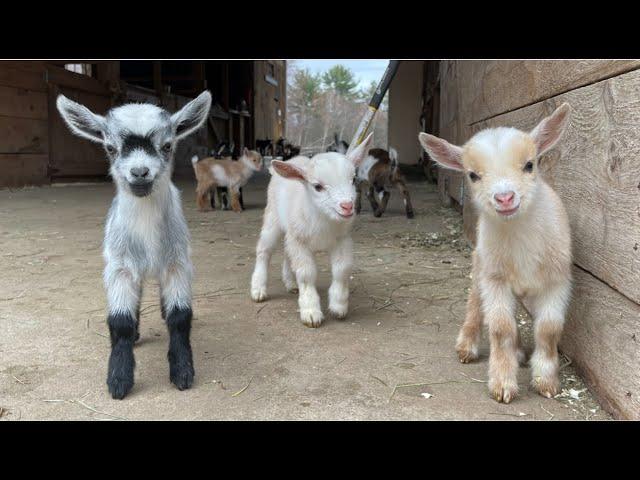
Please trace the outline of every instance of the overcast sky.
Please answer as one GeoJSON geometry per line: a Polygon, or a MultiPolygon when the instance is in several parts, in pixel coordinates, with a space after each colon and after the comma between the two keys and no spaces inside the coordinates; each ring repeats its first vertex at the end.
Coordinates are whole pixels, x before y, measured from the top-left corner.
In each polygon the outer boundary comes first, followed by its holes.
{"type": "Polygon", "coordinates": [[[359,88],[368,87],[373,80],[377,84],[381,78],[388,64],[389,60],[344,60],[338,59],[328,60],[302,59],[300,60],[295,60],[297,65],[301,68],[307,68],[313,73],[321,73],[329,69],[335,65],[341,64],[353,71],[357,80],[359,80],[359,88]]]}

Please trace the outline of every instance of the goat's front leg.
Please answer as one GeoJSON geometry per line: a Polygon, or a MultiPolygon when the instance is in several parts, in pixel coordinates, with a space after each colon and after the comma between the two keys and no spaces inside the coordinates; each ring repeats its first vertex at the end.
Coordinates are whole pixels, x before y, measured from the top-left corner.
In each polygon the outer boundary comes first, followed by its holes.
{"type": "Polygon", "coordinates": [[[320,305],[320,298],[317,292],[316,287],[317,269],[313,253],[304,245],[291,236],[286,235],[285,240],[285,253],[288,257],[296,277],[299,290],[299,296],[298,300],[301,320],[307,327],[319,327],[323,320],[323,316],[320,305]]]}
{"type": "Polygon", "coordinates": [[[563,328],[566,309],[570,298],[570,284],[567,283],[547,291],[534,299],[534,316],[535,323],[534,327],[535,349],[530,360],[532,375],[532,386],[540,395],[550,398],[560,393],[558,345],[563,328]]]}
{"type": "Polygon", "coordinates": [[[379,199],[379,203],[378,207],[374,212],[374,217],[381,217],[385,211],[390,197],[390,192],[383,188],[376,192],[379,199]]]}
{"type": "Polygon", "coordinates": [[[363,183],[365,183],[356,179],[356,193],[355,206],[355,210],[356,214],[360,214],[361,208],[361,202],[363,183]]]}
{"type": "Polygon", "coordinates": [[[489,372],[489,389],[493,398],[499,402],[509,403],[518,393],[517,375],[518,367],[517,349],[518,345],[518,333],[515,318],[515,298],[509,286],[504,281],[485,278],[481,278],[479,283],[482,300],[482,310],[489,329],[490,343],[489,372]]]}
{"type": "Polygon", "coordinates": [[[369,186],[366,193],[367,199],[369,200],[372,210],[375,214],[378,208],[378,203],[376,199],[373,185],[369,185],[369,186]]]}
{"type": "Polygon", "coordinates": [[[135,361],[133,351],[133,346],[136,338],[141,287],[141,279],[128,269],[116,264],[107,264],[104,275],[109,310],[107,322],[109,328],[111,343],[111,352],[108,365],[107,385],[110,393],[114,399],[123,399],[134,385],[134,377],[135,361]]]}
{"type": "Polygon", "coordinates": [[[264,214],[263,223],[256,249],[256,260],[254,270],[252,275],[250,291],[252,300],[256,302],[263,302],[267,297],[267,280],[269,263],[273,252],[282,237],[282,231],[279,226],[276,213],[268,204],[264,214]]]}
{"type": "Polygon", "coordinates": [[[199,185],[196,191],[196,203],[199,210],[203,212],[214,208],[214,204],[209,197],[209,188],[199,185]]]}
{"type": "Polygon", "coordinates": [[[171,264],[163,273],[160,280],[162,309],[169,333],[169,343],[168,358],[170,370],[170,381],[180,390],[188,389],[192,386],[195,373],[193,364],[192,351],[190,340],[191,323],[192,319],[191,296],[192,267],[188,260],[171,264]]]}
{"type": "Polygon", "coordinates": [[[329,291],[329,311],[338,318],[344,318],[347,314],[348,310],[349,290],[349,278],[351,273],[353,262],[353,244],[350,237],[344,237],[330,253],[331,266],[332,270],[332,282],[329,291]]]}

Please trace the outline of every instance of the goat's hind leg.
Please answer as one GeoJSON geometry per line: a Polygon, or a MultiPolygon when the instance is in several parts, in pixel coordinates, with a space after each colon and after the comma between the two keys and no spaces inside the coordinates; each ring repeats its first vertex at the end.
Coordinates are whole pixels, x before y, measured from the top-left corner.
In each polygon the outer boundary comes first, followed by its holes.
{"type": "Polygon", "coordinates": [[[282,271],[282,279],[286,289],[290,293],[298,293],[298,290],[293,271],[292,271],[290,262],[285,251],[283,256],[282,271]]]}
{"type": "Polygon", "coordinates": [[[481,300],[475,278],[474,283],[471,288],[467,302],[467,309],[464,323],[459,332],[456,343],[456,349],[460,362],[465,363],[470,363],[478,358],[479,345],[482,327],[482,321],[481,300]]]}
{"type": "Polygon", "coordinates": [[[410,197],[409,191],[404,180],[400,179],[394,182],[394,186],[400,191],[403,196],[405,207],[406,217],[410,219],[414,217],[414,213],[410,197]]]}
{"type": "Polygon", "coordinates": [[[141,280],[135,277],[132,272],[125,268],[108,264],[104,274],[109,310],[107,322],[109,328],[111,343],[111,351],[108,366],[107,384],[111,396],[115,399],[123,399],[133,387],[134,379],[135,360],[133,350],[133,346],[136,339],[141,286],[141,280]]]}
{"type": "Polygon", "coordinates": [[[190,336],[192,316],[191,299],[191,265],[185,261],[170,265],[161,277],[162,305],[162,310],[169,332],[169,343],[168,358],[170,370],[170,381],[180,390],[188,389],[192,386],[195,373],[194,369],[190,336]]]}

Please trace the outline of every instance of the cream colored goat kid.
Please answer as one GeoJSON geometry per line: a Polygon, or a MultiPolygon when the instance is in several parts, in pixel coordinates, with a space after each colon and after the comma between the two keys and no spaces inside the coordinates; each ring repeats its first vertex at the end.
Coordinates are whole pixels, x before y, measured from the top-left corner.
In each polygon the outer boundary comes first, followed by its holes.
{"type": "Polygon", "coordinates": [[[300,318],[307,327],[319,327],[323,320],[319,296],[316,289],[317,270],[314,256],[316,252],[325,251],[329,253],[332,272],[332,282],[329,289],[329,312],[339,318],[345,317],[348,311],[349,279],[353,263],[352,242],[350,233],[355,215],[354,207],[356,167],[361,163],[369,149],[372,135],[370,135],[348,155],[335,152],[321,153],[310,159],[300,155],[287,161],[272,161],[270,171],[272,175],[268,188],[263,224],[256,250],[256,263],[251,282],[251,298],[258,302],[266,299],[267,269],[272,252],[283,237],[285,250],[282,272],[283,283],[289,292],[294,292],[298,285],[300,318]]]}
{"type": "Polygon", "coordinates": [[[491,395],[499,402],[509,403],[518,393],[517,375],[518,363],[525,360],[515,319],[516,297],[529,299],[534,319],[535,349],[530,360],[533,388],[544,397],[551,397],[560,392],[557,346],[562,332],[566,308],[571,295],[571,243],[568,217],[559,197],[538,173],[538,158],[556,144],[568,123],[570,108],[568,104],[563,104],[528,134],[513,128],[496,128],[484,130],[476,134],[462,147],[452,145],[442,139],[423,133],[419,135],[420,143],[431,157],[444,167],[465,172],[473,200],[478,209],[477,244],[473,254],[472,285],[468,300],[466,317],[457,340],[456,349],[461,362],[466,363],[477,358],[483,316],[490,334],[489,387],[491,395]]]}

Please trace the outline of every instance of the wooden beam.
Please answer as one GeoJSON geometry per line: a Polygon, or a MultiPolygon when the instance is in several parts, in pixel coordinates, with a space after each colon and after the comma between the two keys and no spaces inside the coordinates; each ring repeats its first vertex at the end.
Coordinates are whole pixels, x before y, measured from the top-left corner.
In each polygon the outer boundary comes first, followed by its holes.
{"type": "Polygon", "coordinates": [[[71,88],[77,90],[106,96],[110,96],[110,91],[106,84],[95,79],[94,78],[72,72],[59,67],[50,65],[46,70],[46,78],[47,82],[61,86],[71,88]]]}
{"type": "Polygon", "coordinates": [[[0,62],[0,85],[10,87],[21,88],[34,91],[45,92],[47,91],[47,85],[45,81],[44,68],[38,72],[34,71],[20,70],[15,68],[11,68],[3,62],[0,62]]]}
{"type": "Polygon", "coordinates": [[[586,86],[598,81],[618,75],[640,67],[640,60],[534,60],[500,61],[457,61],[460,72],[459,92],[462,108],[461,114],[464,121],[470,124],[550,98],[574,89],[586,86]]]}

